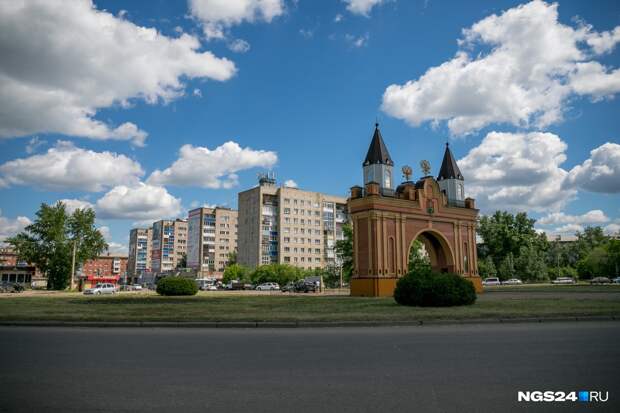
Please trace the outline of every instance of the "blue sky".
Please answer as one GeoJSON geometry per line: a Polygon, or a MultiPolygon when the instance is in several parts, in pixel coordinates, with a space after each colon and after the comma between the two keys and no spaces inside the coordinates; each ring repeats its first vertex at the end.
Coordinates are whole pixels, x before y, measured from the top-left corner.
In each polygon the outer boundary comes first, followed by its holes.
{"type": "Polygon", "coordinates": [[[99,2],[54,7],[53,2],[2,5],[0,43],[7,57],[0,59],[0,80],[3,84],[0,137],[0,237],[11,235],[32,218],[40,203],[68,199],[94,204],[109,241],[118,249],[125,249],[129,229],[163,215],[182,217],[190,207],[209,203],[236,207],[238,192],[255,185],[257,172],[274,170],[280,183],[291,179],[301,188],[346,196],[349,186],[362,183],[361,166],[377,118],[397,168],[409,163],[418,177],[420,160],[427,159],[437,173],[447,139],[465,174],[467,191],[484,213],[497,209],[524,210],[541,221],[539,227],[549,232],[571,233],[587,225],[602,225],[610,232],[620,231],[620,170],[619,73],[620,5],[616,2],[561,1],[557,4],[507,1],[469,2],[353,0],[349,1],[269,0],[264,7],[251,0],[230,0],[246,8],[225,10],[214,0],[99,2]],[[157,29],[157,41],[139,40],[142,27],[157,29]],[[33,22],[50,30],[51,36],[18,28],[33,22]],[[74,163],[59,171],[59,165],[69,155],[74,163]],[[135,129],[116,129],[127,122],[135,129]],[[180,153],[181,146],[188,145],[185,158],[180,153]],[[458,61],[457,52],[468,56],[458,61]],[[234,144],[215,150],[231,140],[234,144]]]}

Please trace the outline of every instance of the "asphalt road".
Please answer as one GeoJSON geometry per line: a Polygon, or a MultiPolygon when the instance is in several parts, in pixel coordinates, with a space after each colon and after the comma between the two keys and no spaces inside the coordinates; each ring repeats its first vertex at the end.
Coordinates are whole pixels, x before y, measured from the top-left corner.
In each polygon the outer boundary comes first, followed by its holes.
{"type": "Polygon", "coordinates": [[[0,410],[38,412],[142,411],[147,412],[236,412],[415,412],[596,411],[620,411],[620,323],[616,322],[560,323],[360,328],[275,329],[203,329],[0,327],[0,410]],[[516,402],[518,390],[564,391],[599,390],[610,392],[607,403],[516,402]]]}

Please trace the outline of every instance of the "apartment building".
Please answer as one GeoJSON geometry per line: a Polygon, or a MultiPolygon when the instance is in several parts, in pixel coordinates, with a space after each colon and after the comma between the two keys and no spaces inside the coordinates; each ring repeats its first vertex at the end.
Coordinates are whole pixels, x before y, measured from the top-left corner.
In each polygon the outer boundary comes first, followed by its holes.
{"type": "Polygon", "coordinates": [[[238,193],[239,219],[238,262],[249,267],[273,263],[288,264],[307,269],[322,268],[338,265],[334,249],[336,241],[344,238],[342,227],[348,220],[346,198],[288,187],[277,187],[273,176],[263,174],[259,179],[259,185],[254,188],[238,193]]]}
{"type": "Polygon", "coordinates": [[[153,273],[157,274],[174,270],[181,262],[184,256],[187,252],[187,239],[188,225],[187,220],[179,219],[174,220],[162,220],[154,222],[152,228],[151,267],[153,273]]]}
{"type": "Polygon", "coordinates": [[[90,288],[99,283],[112,283],[117,284],[121,278],[126,274],[127,269],[128,257],[113,255],[105,255],[103,256],[99,256],[93,259],[85,261],[81,268],[79,279],[80,283],[80,289],[90,288]]]}
{"type": "Polygon", "coordinates": [[[229,254],[237,250],[238,214],[236,210],[221,207],[209,208],[202,207],[189,211],[188,223],[187,258],[188,267],[197,270],[199,276],[213,276],[219,278],[223,275],[224,270],[228,263],[229,254]]]}
{"type": "Polygon", "coordinates": [[[152,228],[135,228],[130,231],[129,242],[129,251],[127,271],[127,275],[130,280],[138,277],[146,272],[150,272],[152,267],[151,262],[152,236],[152,228]]]}
{"type": "Polygon", "coordinates": [[[47,284],[47,279],[34,264],[19,260],[16,251],[10,246],[0,247],[0,278],[1,282],[15,282],[33,287],[45,287],[47,284]]]}

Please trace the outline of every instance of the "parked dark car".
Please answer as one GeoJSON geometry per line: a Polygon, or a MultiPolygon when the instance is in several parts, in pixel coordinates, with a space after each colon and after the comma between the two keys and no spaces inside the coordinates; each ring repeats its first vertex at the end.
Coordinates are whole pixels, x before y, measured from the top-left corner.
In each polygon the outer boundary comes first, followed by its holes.
{"type": "Polygon", "coordinates": [[[316,283],[310,281],[306,281],[302,280],[296,284],[296,291],[305,293],[312,292],[316,292],[317,288],[316,283]]]}
{"type": "Polygon", "coordinates": [[[284,292],[295,292],[297,291],[297,287],[295,282],[290,282],[283,286],[282,285],[281,291],[284,292]]]}
{"type": "Polygon", "coordinates": [[[5,293],[18,293],[23,292],[25,288],[22,284],[18,283],[6,283],[6,282],[0,285],[0,292],[5,293]]]}

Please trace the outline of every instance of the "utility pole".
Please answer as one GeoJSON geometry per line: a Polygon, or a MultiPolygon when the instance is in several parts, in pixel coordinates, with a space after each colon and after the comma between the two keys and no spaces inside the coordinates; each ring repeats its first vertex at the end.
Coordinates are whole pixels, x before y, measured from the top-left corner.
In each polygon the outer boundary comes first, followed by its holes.
{"type": "Polygon", "coordinates": [[[72,261],[72,265],[70,283],[70,290],[73,291],[75,287],[75,276],[74,278],[75,270],[76,253],[77,245],[77,240],[74,240],[73,243],[72,261]]]}
{"type": "Polygon", "coordinates": [[[561,236],[557,236],[556,239],[556,246],[555,244],[556,250],[556,261],[557,273],[557,277],[560,277],[560,266],[559,264],[561,252],[560,248],[560,244],[561,236]]]}

